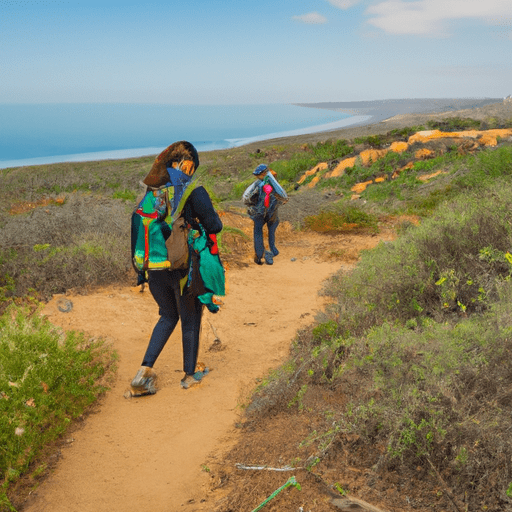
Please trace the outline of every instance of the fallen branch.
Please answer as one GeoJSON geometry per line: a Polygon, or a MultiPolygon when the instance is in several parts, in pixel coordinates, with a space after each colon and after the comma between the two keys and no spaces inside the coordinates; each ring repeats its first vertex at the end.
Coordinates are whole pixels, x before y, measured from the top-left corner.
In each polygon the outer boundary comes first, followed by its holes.
{"type": "Polygon", "coordinates": [[[238,469],[249,470],[257,470],[278,471],[291,471],[299,469],[301,468],[298,468],[289,466],[285,466],[281,468],[273,468],[266,466],[259,466],[247,465],[239,463],[234,464],[238,469]]]}

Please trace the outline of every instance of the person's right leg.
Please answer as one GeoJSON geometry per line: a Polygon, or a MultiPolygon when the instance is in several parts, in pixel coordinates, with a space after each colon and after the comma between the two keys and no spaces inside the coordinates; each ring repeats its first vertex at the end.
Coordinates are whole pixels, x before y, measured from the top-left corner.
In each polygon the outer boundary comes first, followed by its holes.
{"type": "Polygon", "coordinates": [[[131,383],[131,389],[130,391],[132,396],[141,396],[154,394],[157,390],[156,382],[158,377],[152,368],[162,350],[173,331],[179,319],[178,307],[175,301],[172,284],[171,272],[164,270],[160,271],[153,271],[149,273],[149,286],[152,294],[159,307],[160,318],[154,328],[141,366],[131,383]]]}
{"type": "Polygon", "coordinates": [[[203,305],[198,298],[188,294],[179,296],[182,333],[183,359],[183,369],[186,374],[190,375],[195,374],[199,348],[200,331],[203,305]]]}
{"type": "Polygon", "coordinates": [[[184,376],[180,383],[182,388],[187,389],[200,383],[202,379],[209,371],[207,367],[197,362],[198,356],[200,336],[201,319],[204,306],[197,297],[187,294],[178,296],[182,328],[183,364],[184,376]]]}
{"type": "Polygon", "coordinates": [[[263,217],[253,217],[254,225],[253,232],[255,255],[255,262],[258,264],[262,264],[261,260],[264,254],[263,228],[265,222],[263,217]]]}

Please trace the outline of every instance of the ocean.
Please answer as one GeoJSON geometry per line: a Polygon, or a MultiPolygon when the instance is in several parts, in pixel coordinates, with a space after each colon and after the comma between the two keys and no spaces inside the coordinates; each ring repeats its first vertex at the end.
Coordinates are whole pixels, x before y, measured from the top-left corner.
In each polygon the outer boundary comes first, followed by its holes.
{"type": "Polygon", "coordinates": [[[352,115],[338,111],[285,104],[250,105],[182,105],[126,104],[0,104],[0,168],[4,168],[74,161],[84,161],[129,158],[157,154],[170,144],[178,140],[187,140],[194,144],[199,152],[230,148],[265,139],[332,130],[367,120],[370,116],[352,115]]]}

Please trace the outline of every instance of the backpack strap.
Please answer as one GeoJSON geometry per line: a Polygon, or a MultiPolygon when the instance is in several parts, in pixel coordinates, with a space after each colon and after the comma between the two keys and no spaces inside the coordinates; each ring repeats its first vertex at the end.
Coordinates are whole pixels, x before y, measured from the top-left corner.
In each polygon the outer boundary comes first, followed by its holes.
{"type": "Polygon", "coordinates": [[[171,216],[172,224],[176,221],[176,219],[182,215],[185,204],[188,199],[193,191],[196,187],[199,181],[199,176],[194,176],[186,188],[179,202],[173,215],[171,216]]]}

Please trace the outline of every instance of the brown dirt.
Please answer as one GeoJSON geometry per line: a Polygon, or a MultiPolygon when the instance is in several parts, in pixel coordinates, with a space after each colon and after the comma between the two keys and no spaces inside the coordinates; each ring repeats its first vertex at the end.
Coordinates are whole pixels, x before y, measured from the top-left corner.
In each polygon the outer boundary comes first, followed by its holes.
{"type": "MultiPolygon", "coordinates": [[[[25,512],[68,512],[150,510],[157,512],[212,510],[216,497],[209,493],[211,476],[204,465],[213,460],[219,461],[240,438],[235,426],[241,415],[240,405],[264,374],[286,360],[290,345],[298,329],[312,323],[315,313],[322,309],[325,299],[317,295],[324,280],[342,267],[351,268],[360,250],[374,247],[380,240],[393,238],[393,230],[385,229],[379,236],[302,234],[293,231],[286,221],[278,229],[277,236],[280,253],[273,266],[257,266],[251,260],[250,239],[237,248],[244,255],[236,259],[229,255],[228,290],[223,309],[216,315],[205,312],[201,336],[200,359],[213,370],[200,386],[187,391],[180,388],[182,358],[179,327],[172,336],[156,364],[160,388],[157,394],[149,397],[125,399],[123,395],[140,364],[150,333],[157,319],[157,309],[148,291],[141,293],[139,288],[112,288],[99,290],[88,295],[67,295],[74,307],[66,314],[58,310],[59,295],[48,303],[43,311],[53,323],[67,329],[82,330],[110,341],[119,354],[118,370],[110,390],[81,426],[69,435],[59,450],[59,459],[51,473],[19,508],[25,512]],[[214,343],[217,336],[222,343],[214,343]]],[[[251,233],[250,220],[239,215],[225,214],[224,223],[251,233]]]]}

